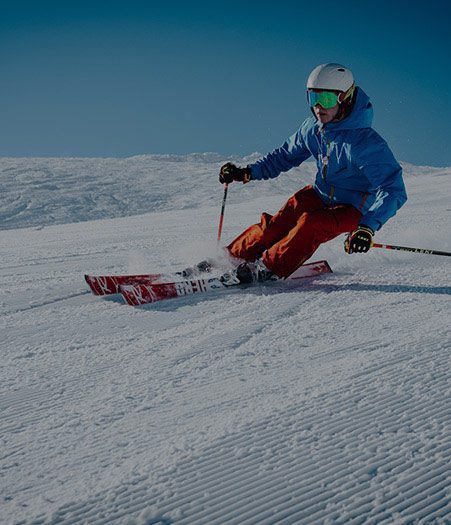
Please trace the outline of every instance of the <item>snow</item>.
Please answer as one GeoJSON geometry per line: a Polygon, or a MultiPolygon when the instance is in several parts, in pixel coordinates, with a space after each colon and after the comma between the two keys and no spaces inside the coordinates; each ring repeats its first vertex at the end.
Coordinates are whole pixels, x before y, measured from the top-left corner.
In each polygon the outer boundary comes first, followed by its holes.
{"type": "MultiPolygon", "coordinates": [[[[2,360],[0,365],[1,477],[0,523],[11,524],[222,524],[451,523],[449,470],[450,264],[448,258],[373,249],[369,254],[348,256],[342,250],[342,237],[320,248],[314,259],[327,258],[335,274],[310,280],[300,288],[261,287],[179,299],[139,308],[126,307],[117,296],[105,299],[91,296],[83,279],[83,273],[134,273],[177,270],[216,252],[216,234],[223,191],[217,182],[218,167],[227,160],[245,163],[256,157],[228,159],[210,153],[185,156],[147,156],[119,159],[1,159],[0,166],[0,243],[2,360]]],[[[451,251],[450,214],[451,169],[404,165],[409,202],[377,236],[377,241],[451,251]]],[[[259,218],[261,211],[275,212],[296,189],[313,179],[314,167],[309,163],[273,181],[230,186],[223,232],[224,243],[259,218]]]]}

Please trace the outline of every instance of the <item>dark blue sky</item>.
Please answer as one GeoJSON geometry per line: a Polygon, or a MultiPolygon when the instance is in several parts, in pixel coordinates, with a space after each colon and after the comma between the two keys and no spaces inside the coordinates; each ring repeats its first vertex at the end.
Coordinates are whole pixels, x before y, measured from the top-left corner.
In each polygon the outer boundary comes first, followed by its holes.
{"type": "Polygon", "coordinates": [[[311,69],[321,62],[337,61],[353,69],[357,83],[369,94],[375,107],[374,127],[389,143],[398,159],[424,165],[450,166],[451,71],[449,58],[451,1],[326,1],[192,1],[188,2],[90,1],[2,1],[0,23],[0,156],[123,156],[151,153],[214,152],[245,155],[257,151],[264,153],[280,145],[309,114],[305,94],[305,81],[311,69]]]}

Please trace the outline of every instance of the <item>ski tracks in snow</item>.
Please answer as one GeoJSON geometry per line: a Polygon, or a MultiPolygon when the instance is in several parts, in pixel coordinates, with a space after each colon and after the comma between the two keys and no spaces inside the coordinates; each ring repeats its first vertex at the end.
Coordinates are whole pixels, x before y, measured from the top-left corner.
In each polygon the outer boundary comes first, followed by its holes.
{"type": "Polygon", "coordinates": [[[177,463],[173,468],[153,476],[137,478],[127,485],[104,491],[84,502],[65,505],[52,515],[27,521],[30,525],[87,523],[97,525],[112,523],[230,525],[312,524],[447,523],[451,513],[448,464],[449,452],[449,411],[443,400],[448,387],[449,351],[451,344],[435,337],[412,355],[406,346],[400,345],[381,366],[370,366],[351,377],[348,383],[302,403],[296,403],[282,411],[221,438],[177,463]]]}

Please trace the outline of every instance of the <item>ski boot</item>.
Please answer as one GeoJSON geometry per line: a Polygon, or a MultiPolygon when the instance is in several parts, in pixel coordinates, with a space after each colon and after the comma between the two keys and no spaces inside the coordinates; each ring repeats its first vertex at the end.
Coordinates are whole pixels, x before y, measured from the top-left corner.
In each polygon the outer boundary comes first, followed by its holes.
{"type": "Polygon", "coordinates": [[[278,276],[276,275],[267,268],[262,261],[258,259],[254,262],[244,262],[234,269],[224,274],[220,279],[225,286],[231,286],[239,284],[245,284],[260,283],[278,280],[278,276]]]}
{"type": "Polygon", "coordinates": [[[186,268],[180,272],[177,274],[185,278],[197,277],[201,274],[206,273],[210,273],[215,264],[214,259],[207,259],[200,262],[195,265],[196,266],[186,268]]]}

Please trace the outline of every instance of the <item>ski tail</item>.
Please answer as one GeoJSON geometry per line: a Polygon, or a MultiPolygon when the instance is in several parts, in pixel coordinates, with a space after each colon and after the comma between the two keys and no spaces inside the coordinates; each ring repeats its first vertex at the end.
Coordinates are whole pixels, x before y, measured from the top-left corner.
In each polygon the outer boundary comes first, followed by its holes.
{"type": "Polygon", "coordinates": [[[130,275],[104,275],[96,276],[87,274],[84,277],[93,294],[98,296],[102,296],[120,293],[119,285],[137,283],[145,283],[149,284],[159,279],[163,274],[152,274],[130,275]]]}

